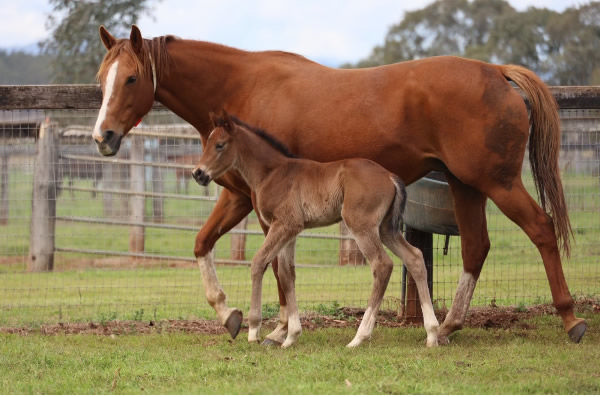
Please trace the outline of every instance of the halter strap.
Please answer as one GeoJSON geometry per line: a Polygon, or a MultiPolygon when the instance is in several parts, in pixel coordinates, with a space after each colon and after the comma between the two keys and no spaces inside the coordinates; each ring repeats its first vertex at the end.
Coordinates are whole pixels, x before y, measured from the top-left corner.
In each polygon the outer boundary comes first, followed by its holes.
{"type": "Polygon", "coordinates": [[[156,93],[157,85],[156,71],[155,64],[154,62],[151,54],[149,54],[150,61],[151,65],[152,72],[153,84],[154,93],[156,93]]]}

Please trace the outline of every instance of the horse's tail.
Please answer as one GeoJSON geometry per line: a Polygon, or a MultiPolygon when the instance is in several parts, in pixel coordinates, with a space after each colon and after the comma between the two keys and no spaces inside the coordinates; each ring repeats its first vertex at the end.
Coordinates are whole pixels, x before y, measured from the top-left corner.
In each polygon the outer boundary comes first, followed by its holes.
{"type": "Polygon", "coordinates": [[[558,159],[560,148],[560,122],[557,103],[548,88],[535,73],[523,67],[514,65],[499,66],[504,76],[522,89],[529,102],[530,108],[531,129],[529,140],[529,153],[530,163],[541,206],[547,212],[547,204],[549,203],[551,215],[559,244],[562,244],[563,253],[568,257],[570,253],[570,239],[573,235],[566,204],[560,176],[558,159]]]}
{"type": "Polygon", "coordinates": [[[389,211],[390,215],[391,229],[394,237],[400,235],[402,232],[403,218],[403,214],[405,209],[406,203],[406,190],[404,182],[396,175],[392,173],[391,179],[394,185],[395,189],[395,193],[394,198],[389,211]]]}

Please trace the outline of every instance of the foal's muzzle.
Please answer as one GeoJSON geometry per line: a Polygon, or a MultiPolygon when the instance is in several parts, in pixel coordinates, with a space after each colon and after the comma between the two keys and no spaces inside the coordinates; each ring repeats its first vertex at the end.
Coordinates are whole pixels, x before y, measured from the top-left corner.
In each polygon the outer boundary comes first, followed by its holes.
{"type": "Polygon", "coordinates": [[[195,180],[199,185],[203,186],[207,186],[211,180],[211,178],[209,175],[199,168],[197,168],[192,171],[192,175],[195,180]]]}

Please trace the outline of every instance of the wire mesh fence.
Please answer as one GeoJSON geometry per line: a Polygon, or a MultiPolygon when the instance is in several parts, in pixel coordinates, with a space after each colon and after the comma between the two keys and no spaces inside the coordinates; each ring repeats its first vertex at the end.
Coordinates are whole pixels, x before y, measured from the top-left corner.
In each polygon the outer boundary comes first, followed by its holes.
{"type": "MultiPolygon", "coordinates": [[[[112,319],[211,318],[215,316],[207,303],[193,253],[195,236],[212,209],[219,193],[218,186],[200,187],[191,180],[191,170],[201,153],[199,134],[175,115],[165,110],[153,110],[124,142],[118,156],[109,159],[98,155],[90,136],[97,114],[95,110],[3,110],[0,115],[0,325],[10,325],[112,319]],[[32,271],[34,194],[36,158],[39,154],[41,124],[52,126],[58,148],[56,164],[43,164],[53,170],[49,181],[56,189],[55,201],[54,226],[54,257],[51,271],[32,271]]],[[[571,293],[577,295],[596,295],[600,293],[600,253],[597,242],[600,232],[599,184],[600,170],[600,110],[561,110],[563,130],[561,160],[561,170],[576,241],[571,258],[564,260],[563,265],[571,293]]],[[[487,209],[491,248],[473,298],[472,305],[538,303],[551,301],[551,296],[543,265],[536,249],[521,230],[509,220],[490,202],[487,209]]],[[[302,310],[311,310],[336,306],[366,306],[372,280],[369,267],[359,260],[340,266],[340,227],[336,225],[306,231],[297,243],[297,294],[302,310]]],[[[253,212],[248,219],[218,241],[215,248],[218,275],[230,305],[247,311],[250,295],[250,272],[247,264],[264,239],[256,217],[253,212]]],[[[439,307],[450,306],[462,269],[459,236],[433,235],[433,299],[439,307]]],[[[401,273],[399,259],[394,257],[395,266],[382,309],[398,310],[401,298],[401,273]]],[[[276,309],[277,293],[274,278],[268,272],[265,276],[263,298],[267,310],[276,309]]],[[[530,193],[536,195],[527,162],[522,175],[530,193]]]]}

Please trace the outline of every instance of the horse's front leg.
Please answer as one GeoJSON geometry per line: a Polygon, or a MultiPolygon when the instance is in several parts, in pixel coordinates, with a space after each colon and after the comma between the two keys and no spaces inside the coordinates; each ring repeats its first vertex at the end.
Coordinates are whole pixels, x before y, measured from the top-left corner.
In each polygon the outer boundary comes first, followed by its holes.
{"type": "Polygon", "coordinates": [[[214,309],[221,324],[225,326],[233,339],[238,335],[242,321],[242,312],[235,308],[229,308],[226,303],[226,296],[219,283],[216,272],[212,251],[215,244],[218,239],[241,221],[252,209],[251,200],[246,196],[224,189],[206,222],[197,234],[194,251],[202,276],[203,283],[207,300],[214,309]]]}
{"type": "Polygon", "coordinates": [[[262,295],[262,281],[264,273],[269,263],[273,261],[282,248],[295,238],[295,237],[302,229],[295,228],[279,223],[273,223],[270,228],[262,245],[253,258],[251,268],[252,289],[250,310],[248,318],[249,324],[248,342],[260,342],[260,329],[262,318],[262,307],[261,303],[262,295]]]}

